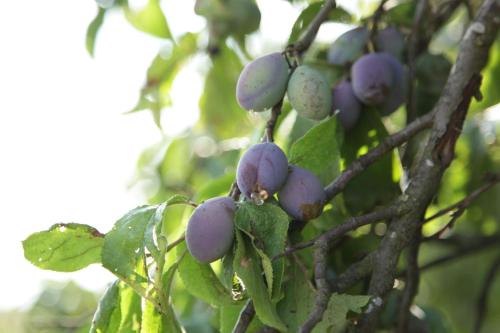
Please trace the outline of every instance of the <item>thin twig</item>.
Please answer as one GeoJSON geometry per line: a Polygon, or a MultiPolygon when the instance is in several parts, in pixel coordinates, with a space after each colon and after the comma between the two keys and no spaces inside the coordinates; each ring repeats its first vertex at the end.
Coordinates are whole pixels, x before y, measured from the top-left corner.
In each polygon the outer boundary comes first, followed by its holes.
{"type": "Polygon", "coordinates": [[[399,307],[399,317],[397,331],[399,333],[403,333],[408,332],[408,328],[410,317],[410,307],[416,294],[417,294],[420,277],[420,273],[418,265],[418,255],[421,242],[421,227],[415,233],[414,238],[409,248],[407,259],[407,270],[405,288],[403,292],[401,303],[399,307]]]}
{"type": "Polygon", "coordinates": [[[299,54],[299,55],[308,49],[314,40],[318,31],[320,27],[328,17],[330,11],[336,7],[336,0],[327,0],[314,19],[313,19],[304,33],[299,39],[299,40],[292,45],[288,46],[286,50],[294,54],[299,54]]]}
{"type": "Polygon", "coordinates": [[[178,245],[184,241],[185,241],[185,235],[180,236],[178,239],[173,242],[169,244],[168,244],[166,252],[169,252],[170,250],[178,245]]]}
{"type": "Polygon", "coordinates": [[[255,315],[255,311],[252,300],[249,300],[248,302],[241,312],[237,322],[232,332],[233,333],[242,333],[246,332],[247,329],[255,315]]]}
{"type": "Polygon", "coordinates": [[[475,333],[480,333],[483,322],[487,312],[488,302],[488,297],[492,286],[496,276],[500,268],[500,255],[496,257],[487,273],[477,302],[476,311],[476,318],[473,331],[475,333]]]}
{"type": "Polygon", "coordinates": [[[274,130],[277,123],[278,118],[281,113],[282,103],[283,105],[283,99],[281,99],[277,104],[272,107],[270,119],[267,121],[265,131],[264,141],[269,142],[273,142],[274,140],[274,130]]]}
{"type": "Polygon", "coordinates": [[[380,210],[363,215],[349,218],[343,223],[327,231],[321,235],[313,239],[295,245],[287,248],[284,252],[273,257],[272,260],[287,256],[297,251],[313,246],[322,238],[326,239],[329,242],[336,239],[341,236],[362,226],[380,221],[389,219],[404,213],[406,208],[404,204],[400,204],[398,203],[387,207],[380,210]]]}
{"type": "Polygon", "coordinates": [[[424,223],[428,222],[444,215],[452,211],[457,211],[453,213],[454,216],[457,212],[465,210],[468,207],[483,193],[487,191],[494,186],[500,182],[500,175],[494,174],[487,177],[486,183],[468,195],[463,199],[441,210],[429,217],[425,218],[424,223]]]}
{"type": "Polygon", "coordinates": [[[374,50],[377,51],[375,45],[376,45],[375,40],[375,38],[378,32],[378,26],[380,19],[381,19],[384,12],[384,6],[387,1],[388,0],[381,0],[379,4],[372,17],[372,25],[369,39],[372,45],[374,50]]]}
{"type": "MultiPolygon", "coordinates": [[[[480,237],[474,241],[461,247],[460,249],[455,252],[438,258],[431,261],[419,267],[421,272],[426,271],[430,269],[450,262],[463,257],[486,249],[490,247],[495,245],[499,245],[500,238],[500,234],[495,234],[495,235],[484,237],[480,237]]],[[[396,275],[399,278],[403,280],[406,275],[406,270],[403,270],[396,275]]]]}
{"type": "Polygon", "coordinates": [[[327,267],[327,257],[329,246],[329,241],[326,236],[322,236],[315,242],[314,263],[315,281],[317,290],[316,292],[314,309],[309,315],[307,320],[300,328],[299,333],[308,333],[312,331],[316,324],[320,322],[326,309],[327,309],[331,293],[330,287],[328,283],[326,275],[327,267]]]}
{"type": "Polygon", "coordinates": [[[414,120],[414,121],[398,132],[387,137],[376,147],[372,149],[354,161],[330,184],[324,189],[327,196],[327,200],[330,200],[343,190],[352,179],[364,171],[369,166],[378,160],[394,148],[401,145],[426,128],[429,128],[432,124],[434,115],[432,112],[427,114],[414,120]]]}
{"type": "Polygon", "coordinates": [[[428,0],[419,0],[416,9],[412,30],[409,37],[407,62],[408,64],[407,99],[406,107],[407,111],[407,118],[406,120],[407,124],[414,120],[416,118],[417,114],[415,95],[415,81],[414,77],[415,69],[415,59],[420,39],[420,31],[424,15],[427,11],[428,5],[428,0]]]}

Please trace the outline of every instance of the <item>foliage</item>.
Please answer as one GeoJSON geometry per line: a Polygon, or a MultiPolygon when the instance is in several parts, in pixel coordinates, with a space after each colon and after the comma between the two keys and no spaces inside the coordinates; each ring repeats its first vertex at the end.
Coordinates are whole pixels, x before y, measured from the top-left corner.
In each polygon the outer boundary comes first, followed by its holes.
{"type": "MultiPolygon", "coordinates": [[[[250,114],[238,104],[235,93],[238,78],[245,64],[261,55],[250,54],[244,34],[223,34],[215,48],[205,30],[173,36],[159,0],[148,0],[142,8],[131,8],[127,0],[119,0],[98,8],[97,15],[87,28],[86,49],[93,56],[99,29],[103,28],[108,11],[121,10],[130,24],[139,30],[162,39],[173,48],[168,56],[160,53],[151,61],[138,102],[129,112],[150,111],[160,132],[162,112],[172,104],[170,89],[176,77],[194,58],[207,53],[204,88],[199,100],[200,118],[193,127],[176,137],[166,137],[161,143],[145,150],[138,162],[139,176],[156,182],[158,190],[150,195],[149,204],[131,210],[118,220],[110,231],[103,233],[90,226],[76,223],[58,224],[29,236],[23,243],[26,260],[43,269],[70,273],[98,263],[118,278],[101,297],[91,325],[87,315],[82,326],[92,332],[231,332],[240,320],[240,314],[252,303],[256,316],[250,320],[247,332],[255,332],[267,325],[281,332],[297,332],[313,311],[322,291],[316,275],[318,267],[312,247],[287,256],[281,254],[295,244],[312,239],[344,223],[347,218],[370,212],[401,197],[406,187],[405,153],[417,157],[425,143],[426,133],[406,148],[385,154],[345,186],[340,195],[326,203],[323,215],[309,222],[297,221],[288,216],[273,195],[263,204],[238,196],[234,188],[230,196],[238,202],[234,221],[236,240],[222,261],[204,265],[191,256],[183,240],[185,226],[194,206],[210,198],[227,194],[231,190],[239,157],[250,143],[255,143],[263,136],[272,142],[272,135],[288,156],[288,161],[312,172],[327,186],[368,152],[379,145],[390,135],[405,127],[406,104],[390,115],[382,115],[383,107],[363,105],[360,118],[352,129],[344,130],[334,114],[316,122],[299,116],[285,97],[274,107],[272,113],[250,114]],[[271,117],[279,117],[275,125],[271,117]]],[[[456,159],[444,175],[440,189],[426,210],[429,216],[461,199],[482,184],[486,173],[500,170],[500,125],[485,116],[485,109],[499,104],[500,39],[496,39],[483,75],[483,101],[474,103],[456,148],[456,159]]],[[[432,332],[465,332],[472,326],[470,299],[476,297],[483,275],[498,252],[498,248],[457,265],[423,274],[423,284],[414,304],[425,316],[413,316],[411,322],[432,332]]],[[[419,261],[425,262],[461,248],[470,238],[498,235],[500,188],[496,187],[477,199],[464,214],[464,219],[449,227],[446,214],[423,226],[422,237],[436,235],[445,225],[452,241],[422,242],[419,261]]],[[[316,43],[305,50],[292,49],[301,43],[316,18],[330,1],[293,1],[293,6],[302,9],[291,29],[286,47],[272,45],[283,53],[292,70],[301,62],[324,73],[331,84],[350,77],[350,64],[343,66],[328,64],[325,58],[329,46],[316,43]]],[[[331,284],[354,263],[373,251],[384,238],[389,219],[376,224],[354,229],[334,243],[327,255],[326,281],[331,284]]],[[[325,304],[326,312],[312,332],[339,332],[371,311],[377,301],[361,282],[330,296],[325,304]]],[[[435,54],[431,50],[419,50],[414,70],[417,115],[424,115],[431,111],[441,95],[453,62],[448,54],[435,54]]],[[[397,1],[379,15],[371,9],[362,17],[339,7],[329,12],[323,21],[361,25],[367,28],[393,26],[401,30],[408,45],[416,11],[414,2],[397,1]]],[[[388,297],[379,327],[389,329],[396,325],[403,283],[398,283],[388,297]]],[[[489,315],[484,327],[500,327],[500,302],[491,298],[489,315]]],[[[232,14],[223,12],[210,17],[210,34],[218,27],[214,17],[232,14]]],[[[78,309],[96,308],[95,300],[85,294],[86,304],[78,309]]],[[[443,29],[433,31],[433,41],[443,37],[443,29]]],[[[402,255],[398,267],[402,271],[408,266],[402,255]]],[[[204,5],[217,6],[220,0],[209,0],[204,5]]],[[[451,13],[441,24],[450,24],[451,13]]],[[[365,49],[374,51],[371,41],[365,49]]],[[[46,313],[38,308],[30,313],[46,313]]],[[[410,70],[406,57],[403,65],[410,70]]]]}

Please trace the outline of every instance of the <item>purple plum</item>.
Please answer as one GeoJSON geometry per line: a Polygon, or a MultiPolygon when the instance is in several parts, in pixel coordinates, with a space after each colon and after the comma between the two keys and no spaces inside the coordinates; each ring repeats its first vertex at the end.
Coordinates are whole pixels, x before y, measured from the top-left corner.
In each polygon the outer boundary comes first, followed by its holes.
{"type": "Polygon", "coordinates": [[[204,202],[195,209],[189,220],[186,231],[186,241],[189,252],[194,258],[203,263],[209,263],[221,258],[229,251],[234,239],[234,225],[233,220],[236,207],[234,201],[228,197],[216,197],[208,200],[204,202]]]}

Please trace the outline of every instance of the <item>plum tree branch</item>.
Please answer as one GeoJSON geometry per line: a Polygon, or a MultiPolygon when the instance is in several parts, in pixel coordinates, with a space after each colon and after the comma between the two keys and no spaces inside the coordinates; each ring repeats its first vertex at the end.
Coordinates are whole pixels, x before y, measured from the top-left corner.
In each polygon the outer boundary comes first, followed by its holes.
{"type": "Polygon", "coordinates": [[[269,120],[267,121],[265,129],[265,135],[264,140],[268,142],[273,142],[274,140],[274,130],[277,123],[278,118],[281,113],[281,111],[283,103],[283,97],[277,104],[272,107],[271,112],[271,116],[269,120]]]}
{"type": "Polygon", "coordinates": [[[410,316],[410,308],[414,298],[418,291],[418,287],[420,278],[420,271],[418,265],[418,256],[421,243],[421,228],[418,228],[410,245],[407,257],[407,265],[406,282],[402,297],[401,303],[399,307],[399,317],[397,331],[399,333],[403,333],[408,332],[410,316]]]}
{"type": "Polygon", "coordinates": [[[473,333],[480,333],[483,322],[486,315],[488,304],[488,298],[489,292],[497,274],[500,268],[500,255],[498,255],[491,265],[491,266],[487,273],[482,286],[477,303],[476,310],[476,319],[474,325],[473,333]]]}
{"type": "Polygon", "coordinates": [[[251,301],[250,299],[241,312],[236,324],[232,332],[233,333],[242,333],[246,332],[247,329],[255,315],[255,309],[252,300],[251,301]]]}
{"type": "Polygon", "coordinates": [[[326,241],[330,242],[362,226],[374,223],[379,221],[393,218],[404,213],[407,208],[404,204],[398,204],[394,204],[380,210],[363,215],[349,218],[343,223],[329,230],[317,237],[308,241],[303,242],[287,248],[284,252],[273,257],[272,260],[287,256],[297,251],[313,246],[321,239],[325,239],[326,241]]]}
{"type": "Polygon", "coordinates": [[[308,49],[314,40],[320,27],[328,17],[330,11],[336,7],[336,0],[326,0],[325,3],[318,13],[309,25],[302,36],[293,44],[287,47],[287,51],[294,53],[299,55],[308,49]]]}
{"type": "Polygon", "coordinates": [[[364,171],[369,166],[378,160],[393,149],[401,145],[423,130],[430,127],[433,121],[434,113],[429,113],[416,119],[403,129],[387,137],[376,147],[372,149],[354,161],[331,183],[324,189],[329,202],[332,199],[345,188],[350,181],[364,171]]]}
{"type": "MultiPolygon", "coordinates": [[[[493,246],[498,246],[500,239],[500,234],[495,234],[495,235],[483,237],[479,237],[473,240],[466,244],[460,246],[458,250],[454,252],[430,261],[422,265],[419,269],[421,272],[426,271],[430,269],[464,257],[471,254],[485,250],[493,246]]],[[[404,270],[396,274],[396,277],[403,279],[408,271],[404,270]]]]}
{"type": "Polygon", "coordinates": [[[471,205],[479,196],[493,187],[500,182],[500,175],[496,174],[491,174],[486,176],[486,183],[478,188],[461,200],[445,208],[440,210],[431,216],[426,218],[422,223],[426,223],[453,211],[455,211],[452,215],[454,216],[459,213],[461,215],[465,209],[471,205]]]}
{"type": "MultiPolygon", "coordinates": [[[[500,5],[497,0],[485,0],[481,7],[475,21],[471,23],[462,40],[457,60],[444,88],[443,92],[434,108],[435,116],[430,137],[420,158],[415,162],[409,185],[404,194],[412,204],[412,209],[407,213],[391,223],[386,234],[375,252],[376,262],[373,269],[369,290],[370,294],[382,298],[392,289],[397,262],[401,252],[410,242],[415,231],[420,225],[421,218],[438,189],[443,174],[454,158],[454,148],[462,127],[471,99],[477,94],[480,83],[479,73],[486,63],[490,47],[496,37],[500,23],[499,19],[500,5]]],[[[369,313],[365,314],[357,327],[359,332],[373,332],[376,328],[379,314],[383,304],[381,304],[369,313]]]]}
{"type": "Polygon", "coordinates": [[[407,98],[406,106],[407,114],[407,123],[409,123],[415,119],[417,115],[416,105],[414,97],[415,93],[415,82],[414,78],[415,68],[415,59],[420,38],[419,35],[424,15],[427,10],[428,6],[428,0],[419,0],[416,7],[416,13],[415,15],[411,33],[410,32],[408,47],[408,75],[407,98]]]}

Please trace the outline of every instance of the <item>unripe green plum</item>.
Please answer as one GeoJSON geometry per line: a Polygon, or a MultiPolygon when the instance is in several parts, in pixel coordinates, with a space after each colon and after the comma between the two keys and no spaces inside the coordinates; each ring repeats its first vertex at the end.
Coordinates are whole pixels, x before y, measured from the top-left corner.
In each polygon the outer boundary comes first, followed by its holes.
{"type": "Polygon", "coordinates": [[[319,71],[307,65],[302,65],[297,67],[291,76],[288,85],[287,92],[289,100],[293,108],[302,116],[309,119],[318,120],[324,119],[330,112],[332,107],[332,98],[329,83],[326,77],[319,71]]]}
{"type": "Polygon", "coordinates": [[[285,184],[278,193],[278,199],[281,206],[287,213],[295,219],[305,221],[316,218],[322,213],[324,205],[326,202],[326,195],[320,180],[317,176],[308,170],[293,165],[288,169],[290,170],[285,184]]]}
{"type": "Polygon", "coordinates": [[[187,247],[190,253],[194,258],[203,263],[209,263],[221,258],[229,251],[234,239],[234,225],[233,221],[236,208],[234,201],[228,197],[216,197],[208,200],[201,204],[195,209],[188,222],[186,233],[186,239],[187,247]]]}
{"type": "Polygon", "coordinates": [[[363,27],[360,27],[350,30],[339,36],[332,44],[328,51],[327,58],[330,64],[342,66],[351,64],[363,55],[366,46],[370,35],[368,30],[363,27]]]}
{"type": "Polygon", "coordinates": [[[246,109],[259,112],[271,108],[281,100],[285,93],[289,75],[289,69],[287,61],[282,54],[276,52],[256,59],[245,66],[238,80],[236,90],[236,95],[239,105],[246,109]]]}

